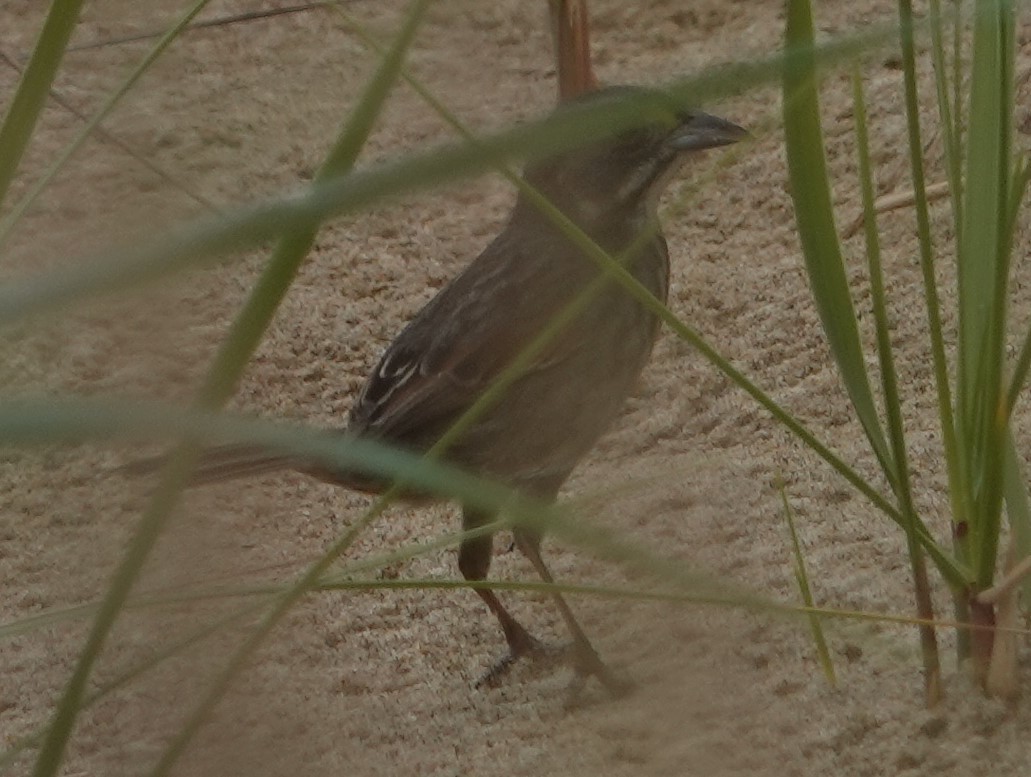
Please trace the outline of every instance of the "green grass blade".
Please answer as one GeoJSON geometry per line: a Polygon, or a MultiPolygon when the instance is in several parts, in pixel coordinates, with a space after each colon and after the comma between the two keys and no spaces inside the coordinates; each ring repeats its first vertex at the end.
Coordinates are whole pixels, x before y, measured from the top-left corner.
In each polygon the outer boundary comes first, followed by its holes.
{"type": "Polygon", "coordinates": [[[828,683],[835,688],[837,684],[833,663],[824,634],[820,617],[815,612],[815,605],[801,544],[798,536],[793,511],[788,500],[784,482],[780,480],[778,487],[791,540],[796,567],[795,576],[804,604],[810,611],[809,622],[820,663],[828,683]]]}
{"type": "MultiPolygon", "coordinates": [[[[0,290],[0,317],[15,320],[31,312],[39,313],[81,296],[155,277],[196,261],[204,254],[228,248],[261,235],[272,236],[293,222],[294,217],[315,218],[344,202],[357,208],[365,198],[371,199],[410,185],[413,177],[421,183],[432,183],[436,176],[455,174],[462,166],[491,165],[508,142],[513,150],[541,143],[539,130],[518,128],[505,134],[498,140],[456,150],[440,159],[439,154],[403,162],[394,167],[323,185],[302,200],[256,208],[228,223],[214,222],[175,238],[169,236],[142,253],[131,253],[109,261],[98,269],[91,267],[82,275],[63,273],[0,290]]],[[[824,458],[852,484],[896,521],[898,513],[872,487],[801,425],[775,404],[773,400],[721,357],[692,330],[679,321],[628,274],[616,272],[615,277],[661,316],[678,335],[692,344],[824,458]]],[[[550,138],[571,145],[582,141],[584,124],[578,120],[558,126],[550,138]]],[[[674,92],[696,88],[702,91],[724,81],[722,76],[709,75],[684,81],[674,92]]],[[[960,573],[941,555],[936,559],[945,574],[953,579],[960,573]]],[[[924,531],[921,538],[929,547],[933,544],[930,535],[924,531]]],[[[634,114],[628,113],[623,119],[631,120],[634,114]]]]}
{"type": "MultiPolygon", "coordinates": [[[[298,223],[318,221],[353,212],[395,195],[451,181],[498,166],[501,162],[547,148],[557,152],[583,144],[586,140],[604,138],[641,123],[642,100],[629,99],[619,105],[590,107],[504,130],[473,145],[465,144],[432,150],[313,185],[304,193],[237,209],[217,218],[202,219],[160,236],[151,243],[94,256],[81,257],[57,270],[22,282],[0,286],[0,325],[61,308],[82,300],[123,291],[188,269],[209,266],[224,254],[275,239],[298,223]]],[[[678,104],[697,104],[709,98],[736,93],[745,88],[770,83],[780,75],[785,58],[778,56],[763,60],[724,66],[669,84],[664,90],[678,104]]],[[[813,54],[820,63],[833,63],[854,55],[863,47],[881,45],[887,38],[887,30],[879,29],[824,45],[813,54]]]]}
{"type": "MultiPolygon", "coordinates": [[[[930,48],[934,72],[947,174],[950,186],[950,203],[952,208],[953,222],[957,230],[956,237],[957,242],[961,241],[962,213],[962,154],[955,116],[959,113],[961,106],[953,101],[954,93],[949,90],[949,73],[945,60],[945,46],[943,30],[944,20],[941,11],[940,0],[931,0],[929,7],[931,39],[930,48]]],[[[903,45],[909,47],[906,59],[915,61],[912,48],[912,9],[907,1],[900,15],[909,31],[902,34],[906,39],[903,45]]],[[[959,16],[953,15],[950,21],[957,30],[960,24],[959,16]]],[[[915,66],[912,73],[907,69],[906,75],[907,85],[910,78],[915,77],[915,66]]]]}
{"type": "Polygon", "coordinates": [[[592,107],[500,133],[494,139],[440,149],[347,175],[319,179],[303,194],[240,209],[217,218],[207,218],[165,235],[147,245],[75,262],[74,269],[66,268],[0,287],[0,325],[56,309],[90,297],[122,291],[191,268],[207,266],[223,253],[259,244],[291,231],[297,224],[309,224],[364,208],[386,197],[451,180],[496,166],[513,155],[525,155],[543,147],[569,148],[583,143],[587,130],[601,137],[640,123],[640,100],[627,100],[625,106],[610,106],[603,112],[592,107]]]}
{"type": "MultiPolygon", "coordinates": [[[[259,283],[220,350],[222,369],[213,370],[201,393],[201,400],[215,405],[229,397],[274,313],[294,278],[301,262],[315,242],[318,220],[301,224],[284,235],[259,283]]],[[[385,102],[387,94],[397,80],[404,60],[431,0],[414,0],[408,10],[401,28],[316,178],[316,183],[338,177],[350,170],[385,102]]],[[[308,570],[295,587],[283,595],[259,627],[235,654],[229,663],[213,682],[208,692],[164,751],[152,773],[156,776],[168,773],[221,698],[230,683],[265,637],[335,557],[354,540],[380,510],[375,506],[364,519],[357,522],[336,545],[340,549],[334,554],[328,554],[308,570]]],[[[388,495],[377,503],[385,505],[389,499],[388,495]]]]}
{"type": "MultiPolygon", "coordinates": [[[[611,271],[616,279],[643,304],[655,312],[676,335],[696,348],[701,354],[773,415],[780,422],[825,460],[851,484],[896,522],[902,523],[902,516],[850,467],[752,381],[728,362],[692,328],[677,318],[666,306],[661,304],[628,273],[621,267],[611,267],[612,260],[577,229],[568,229],[567,234],[590,258],[611,271]]],[[[431,95],[419,81],[406,73],[405,80],[464,138],[473,142],[472,136],[442,104],[431,95]]],[[[924,526],[920,525],[920,540],[932,553],[943,575],[956,584],[963,579],[962,574],[946,555],[940,552],[924,526]]],[[[379,44],[348,15],[338,8],[338,13],[367,44],[378,50],[379,44]]],[[[539,206],[563,228],[572,226],[561,214],[547,204],[538,202],[539,206]]],[[[511,176],[509,171],[502,169],[523,191],[532,196],[523,183],[511,176]]]]}
{"type": "Polygon", "coordinates": [[[964,132],[965,132],[963,107],[963,56],[964,28],[963,5],[966,0],[952,0],[954,8],[953,21],[952,56],[952,83],[953,93],[952,104],[956,109],[954,113],[955,126],[952,133],[955,138],[959,164],[964,158],[964,132]]]}
{"type": "MultiPolygon", "coordinates": [[[[875,204],[872,166],[870,157],[867,124],[867,113],[859,68],[853,70],[853,100],[858,152],[858,171],[864,215],[865,238],[870,280],[872,305],[887,424],[893,459],[896,464],[898,479],[897,495],[903,517],[911,529],[915,529],[913,503],[897,374],[891,341],[875,204]]],[[[919,553],[919,545],[914,542],[910,550],[919,553]]],[[[906,533],[913,536],[911,530],[906,533]]]]}
{"type": "Polygon", "coordinates": [[[1011,205],[1011,141],[1014,49],[1012,9],[1007,2],[980,0],[975,7],[971,93],[963,235],[958,261],[959,339],[957,422],[961,440],[961,465],[970,496],[969,539],[976,584],[981,588],[989,586],[994,576],[1002,502],[1002,457],[1007,425],[1003,378],[1009,262],[1006,231],[1011,205]]]}
{"type": "MultiPolygon", "coordinates": [[[[145,514],[104,600],[72,675],[60,699],[34,770],[35,777],[52,777],[60,766],[70,734],[82,702],[85,686],[92,668],[136,578],[176,504],[196,462],[198,451],[193,444],[182,447],[172,459],[161,479],[150,507],[145,514]]],[[[229,398],[245,366],[313,241],[317,220],[285,232],[281,242],[219,351],[196,401],[200,407],[217,407],[229,398]]],[[[396,79],[401,62],[418,28],[429,0],[416,0],[389,56],[385,58],[366,91],[353,119],[344,129],[324,168],[325,174],[331,174],[350,166],[366,138],[372,119],[381,109],[387,92],[396,79]]],[[[177,751],[174,743],[160,762],[170,766],[177,751]]],[[[184,744],[187,736],[175,741],[184,744]]],[[[191,731],[188,723],[183,732],[191,731]]]]}
{"type": "Polygon", "coordinates": [[[819,113],[812,15],[808,0],[793,0],[788,4],[786,40],[788,55],[784,71],[783,95],[785,134],[792,198],[809,281],[824,328],[847,391],[877,459],[893,490],[898,488],[897,468],[884,436],[866,371],[855,312],[834,221],[819,113]]]}
{"type": "MultiPolygon", "coordinates": [[[[220,367],[212,371],[201,393],[201,402],[211,406],[219,405],[230,396],[249,359],[315,241],[319,219],[301,222],[283,235],[266,268],[221,346],[216,362],[220,367]]],[[[372,125],[382,109],[389,91],[398,78],[402,62],[431,0],[415,0],[395,43],[384,56],[376,73],[371,80],[315,178],[317,184],[346,175],[352,168],[371,131],[372,125]]]]}
{"type": "MultiPolygon", "coordinates": [[[[119,150],[172,187],[176,189],[207,211],[217,213],[220,209],[212,201],[201,194],[188,183],[155,161],[148,152],[143,151],[107,130],[101,124],[94,127],[94,136],[100,141],[119,150]]],[[[89,116],[70,102],[62,93],[52,89],[49,95],[53,105],[69,114],[82,124],[88,124],[90,120],[89,116]]],[[[0,62],[20,74],[24,69],[19,62],[0,49],[0,62]]],[[[70,52],[76,47],[69,47],[70,52]]]]}
{"type": "MultiPolygon", "coordinates": [[[[917,84],[913,10],[910,0],[899,0],[900,34],[905,92],[910,161],[913,184],[925,307],[928,319],[928,333],[933,363],[940,423],[954,527],[964,522],[969,511],[969,496],[961,471],[959,444],[957,438],[948,361],[946,356],[932,240],[926,186],[917,84]]],[[[957,539],[955,549],[964,565],[970,563],[962,541],[957,539]]],[[[955,154],[960,155],[960,137],[958,128],[953,133],[955,154]]],[[[957,598],[957,607],[966,606],[961,598],[957,598]]],[[[948,161],[951,166],[959,165],[957,159],[948,161]]],[[[955,206],[955,212],[962,212],[962,204],[955,206]]],[[[958,538],[962,534],[954,529],[953,535],[958,538]]],[[[954,587],[958,590],[965,587],[965,583],[954,587]]],[[[960,22],[956,19],[957,30],[960,22]]]]}
{"type": "Polygon", "coordinates": [[[2,205],[48,96],[54,78],[62,60],[69,40],[75,28],[83,0],[53,0],[48,14],[28,65],[24,71],[0,129],[0,205],[2,205]]]}
{"type": "Polygon", "coordinates": [[[246,443],[291,455],[309,458],[330,468],[355,469],[367,474],[392,478],[402,477],[412,485],[431,494],[453,497],[485,511],[498,512],[512,497],[511,490],[470,475],[455,467],[372,441],[342,436],[334,432],[239,418],[197,407],[181,408],[157,402],[110,398],[67,398],[44,396],[0,402],[0,447],[60,444],[129,440],[177,439],[185,437],[204,443],[246,443]]]}
{"type": "MultiPolygon", "coordinates": [[[[262,602],[249,602],[234,611],[186,635],[172,640],[153,655],[135,665],[118,676],[104,683],[86,695],[82,703],[82,709],[87,708],[168,660],[180,655],[186,650],[209,637],[219,633],[235,622],[255,613],[263,606],[262,602]]],[[[32,733],[22,737],[11,745],[7,750],[0,752],[0,775],[9,769],[20,754],[26,750],[41,747],[46,734],[46,728],[42,727],[32,733]]],[[[85,604],[81,609],[94,609],[85,604]]]]}
{"type": "Polygon", "coordinates": [[[18,203],[0,222],[0,247],[4,244],[14,227],[26,211],[51,182],[53,178],[97,128],[118,103],[198,13],[208,4],[209,0],[199,0],[171,27],[123,82],[110,96],[70,143],[58,154],[47,169],[18,203]]]}
{"type": "Polygon", "coordinates": [[[177,502],[178,495],[187,481],[193,461],[188,455],[176,457],[167,475],[157,487],[150,507],[143,517],[116,570],[84,644],[77,656],[75,667],[58,701],[33,770],[34,777],[52,777],[60,768],[71,732],[82,705],[86,688],[92,669],[102,650],[109,632],[121,611],[131,588],[156,540],[165,519],[177,502]]]}
{"type": "MultiPolygon", "coordinates": [[[[885,410],[892,453],[897,468],[898,482],[897,495],[903,519],[911,568],[918,619],[926,623],[934,620],[934,611],[926,564],[918,535],[919,522],[914,504],[896,369],[890,335],[882,264],[874,199],[874,188],[867,127],[867,114],[860,73],[857,67],[853,72],[853,91],[860,179],[872,300],[885,410]]],[[[934,704],[940,699],[940,661],[936,634],[933,627],[923,625],[919,628],[928,702],[934,704]]]]}

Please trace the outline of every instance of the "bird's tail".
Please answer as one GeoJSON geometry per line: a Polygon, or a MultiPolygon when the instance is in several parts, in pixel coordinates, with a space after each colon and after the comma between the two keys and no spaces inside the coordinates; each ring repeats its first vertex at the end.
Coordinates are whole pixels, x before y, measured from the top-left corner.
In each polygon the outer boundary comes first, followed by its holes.
{"type": "MultiPolygon", "coordinates": [[[[260,446],[241,444],[230,444],[209,448],[203,452],[191,478],[191,483],[195,485],[219,482],[286,470],[309,471],[308,463],[295,456],[274,453],[260,446]]],[[[167,461],[167,455],[160,455],[131,462],[119,468],[121,472],[130,475],[146,475],[158,471],[167,461]]]]}
{"type": "MultiPolygon", "coordinates": [[[[301,456],[273,452],[261,446],[245,444],[229,444],[209,448],[203,451],[190,480],[190,485],[202,485],[282,471],[296,471],[326,482],[360,492],[370,494],[382,493],[392,483],[391,479],[358,471],[331,469],[311,459],[301,456]]],[[[167,454],[134,461],[120,467],[118,471],[128,475],[141,475],[152,474],[160,469],[168,460],[167,454]]],[[[405,490],[402,494],[409,499],[425,498],[422,494],[405,490]]]]}

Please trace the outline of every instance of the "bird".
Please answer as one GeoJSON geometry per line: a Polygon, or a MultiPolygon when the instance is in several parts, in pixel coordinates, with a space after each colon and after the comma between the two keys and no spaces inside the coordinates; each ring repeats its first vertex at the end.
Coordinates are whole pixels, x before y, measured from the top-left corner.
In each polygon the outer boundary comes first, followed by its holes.
{"type": "MultiPolygon", "coordinates": [[[[527,193],[520,191],[502,231],[404,326],[382,355],[354,401],[341,434],[424,454],[483,394],[520,353],[585,289],[599,279],[601,270],[527,193]]],[[[536,353],[499,396],[442,453],[442,460],[546,503],[555,502],[562,485],[620,413],[649,358],[660,328],[657,316],[615,281],[604,282],[576,315],[536,353]]],[[[632,99],[648,103],[640,125],[605,139],[586,141],[569,150],[530,155],[522,179],[625,267],[657,300],[666,303],[670,278],[669,250],[656,220],[659,196],[683,161],[700,151],[737,142],[749,135],[741,126],[701,111],[680,106],[663,91],[637,86],[606,86],[575,98],[556,109],[632,99]]],[[[365,475],[245,445],[224,445],[203,453],[192,482],[200,484],[289,468],[335,484],[368,493],[383,492],[390,483],[365,475]]],[[[571,656],[577,682],[594,676],[614,697],[626,692],[628,683],[604,664],[560,592],[550,593],[572,637],[571,656]]],[[[500,624],[508,649],[476,684],[493,683],[519,658],[545,648],[509,611],[490,587],[473,588],[500,624]]],[[[457,566],[466,581],[486,581],[493,556],[493,535],[484,533],[460,541],[457,566]]],[[[542,532],[516,525],[513,541],[546,583],[554,580],[541,554],[542,532]]],[[[497,516],[463,504],[462,528],[469,531],[489,525],[497,516]]]]}

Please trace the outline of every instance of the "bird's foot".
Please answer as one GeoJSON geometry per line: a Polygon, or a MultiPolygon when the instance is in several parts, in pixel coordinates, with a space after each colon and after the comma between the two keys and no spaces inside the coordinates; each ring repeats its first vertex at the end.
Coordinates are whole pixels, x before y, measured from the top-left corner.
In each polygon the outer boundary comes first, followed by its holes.
{"type": "Polygon", "coordinates": [[[594,675],[613,699],[624,697],[633,690],[634,685],[629,678],[617,676],[602,660],[590,644],[579,644],[575,643],[568,648],[571,654],[575,674],[568,687],[566,707],[581,707],[583,691],[589,678],[594,675]]]}
{"type": "Polygon", "coordinates": [[[517,660],[525,656],[535,659],[557,659],[565,657],[565,650],[548,645],[525,633],[519,641],[510,644],[508,651],[493,663],[487,671],[475,682],[474,687],[494,687],[510,670],[517,660]]]}

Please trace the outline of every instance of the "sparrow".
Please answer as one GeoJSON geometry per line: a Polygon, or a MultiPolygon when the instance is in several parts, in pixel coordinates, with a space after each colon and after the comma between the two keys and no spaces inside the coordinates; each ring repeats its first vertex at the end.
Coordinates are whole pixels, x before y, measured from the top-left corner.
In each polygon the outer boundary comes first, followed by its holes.
{"type": "MultiPolygon", "coordinates": [[[[374,441],[423,454],[483,395],[521,352],[586,289],[598,280],[602,270],[523,192],[499,235],[412,318],[385,350],[355,400],[340,434],[374,441]]],[[[552,502],[573,470],[617,418],[648,360],[659,330],[659,319],[614,280],[603,281],[575,317],[546,343],[500,394],[441,454],[443,460],[541,501],[552,502]]],[[[637,99],[648,106],[638,127],[561,152],[540,154],[527,161],[522,178],[623,266],[660,302],[667,301],[670,273],[668,247],[658,225],[657,204],[670,178],[692,154],[742,140],[749,133],[730,121],[678,105],[659,90],[617,85],[592,91],[556,109],[637,99]]],[[[283,469],[299,470],[325,481],[368,493],[382,492],[392,483],[359,472],[331,469],[320,463],[239,444],[212,448],[204,454],[192,482],[207,483],[283,469]]],[[[603,663],[560,592],[550,593],[572,637],[573,664],[578,681],[593,675],[615,696],[628,686],[603,663]]],[[[475,591],[498,620],[507,643],[507,652],[480,680],[493,684],[516,659],[544,648],[509,612],[492,589],[478,586],[475,591]]],[[[486,580],[492,560],[493,535],[487,534],[462,540],[458,553],[458,569],[469,582],[486,580]]],[[[554,580],[541,555],[541,532],[517,525],[513,540],[546,583],[554,580]]],[[[490,524],[497,516],[463,505],[462,526],[467,531],[490,524]]]]}

